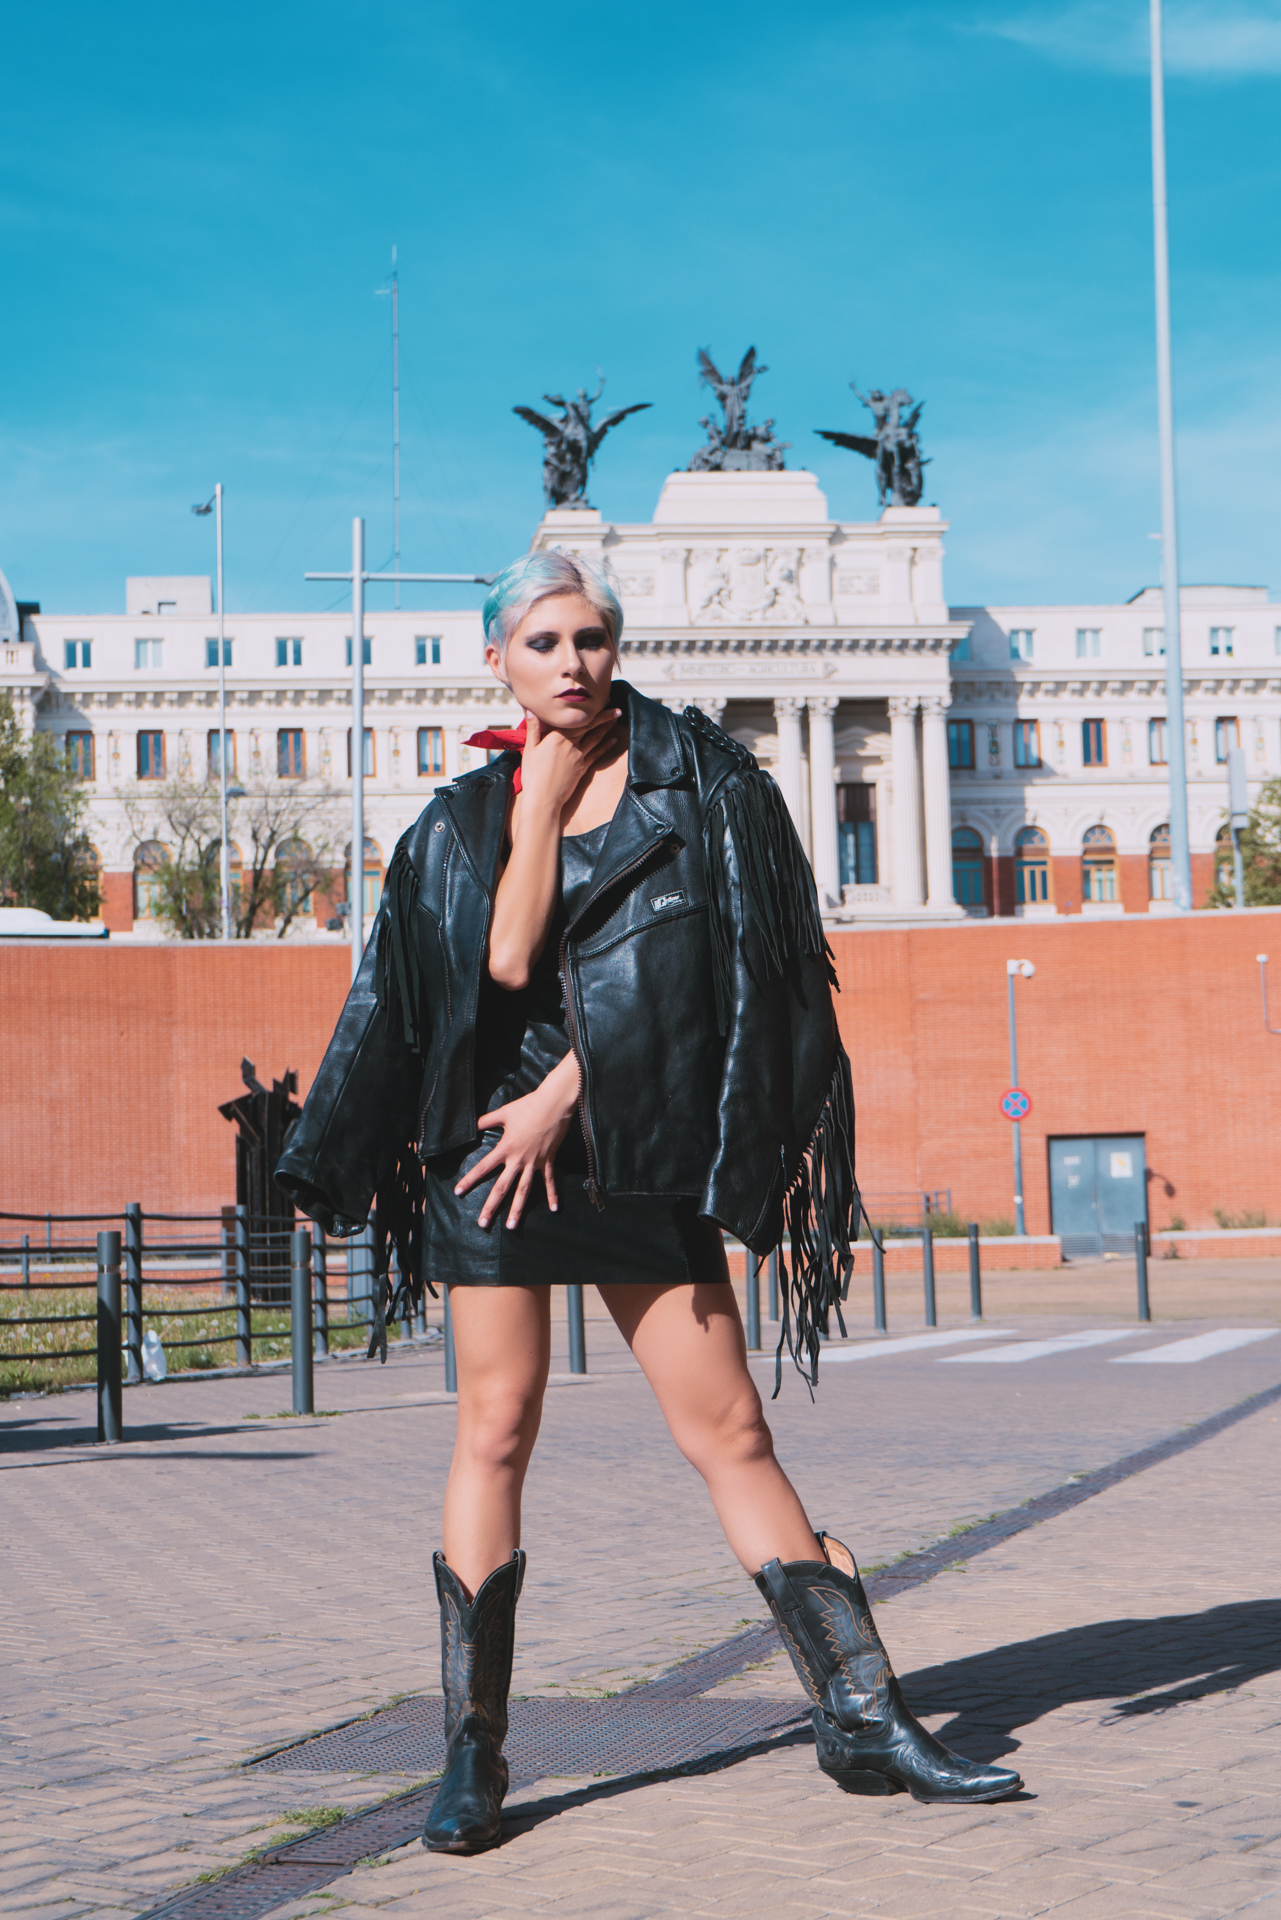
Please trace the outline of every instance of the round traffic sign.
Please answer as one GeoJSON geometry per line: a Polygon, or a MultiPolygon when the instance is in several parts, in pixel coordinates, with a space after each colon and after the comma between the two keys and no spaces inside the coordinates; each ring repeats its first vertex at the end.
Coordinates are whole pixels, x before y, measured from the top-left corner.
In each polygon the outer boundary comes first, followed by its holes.
{"type": "Polygon", "coordinates": [[[1031,1098],[1022,1088],[1011,1088],[1002,1095],[1000,1104],[1003,1115],[1013,1121],[1023,1120],[1031,1110],[1031,1098]]]}

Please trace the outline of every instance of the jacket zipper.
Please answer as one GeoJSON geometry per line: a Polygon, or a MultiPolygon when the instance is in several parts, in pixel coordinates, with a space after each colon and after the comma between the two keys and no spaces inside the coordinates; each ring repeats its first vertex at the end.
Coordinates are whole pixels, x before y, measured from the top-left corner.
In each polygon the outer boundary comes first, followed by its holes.
{"type": "MultiPolygon", "coordinates": [[[[588,1161],[588,1176],[584,1188],[593,1206],[599,1211],[604,1211],[604,1200],[598,1180],[598,1161],[586,1102],[586,1064],[577,1021],[571,977],[568,966],[568,945],[572,929],[567,927],[561,941],[558,963],[565,1003],[571,1048],[579,1066],[580,1081],[577,1109],[588,1161]]],[[[585,903],[575,921],[581,920],[598,899],[648,860],[656,849],[651,846],[628,865],[616,873],[585,903]]]]}

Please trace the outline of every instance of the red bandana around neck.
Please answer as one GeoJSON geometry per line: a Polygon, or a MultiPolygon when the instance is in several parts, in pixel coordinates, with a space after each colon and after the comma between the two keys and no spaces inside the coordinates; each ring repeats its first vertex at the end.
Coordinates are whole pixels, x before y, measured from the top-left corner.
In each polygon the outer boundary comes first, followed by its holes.
{"type": "MultiPolygon", "coordinates": [[[[522,753],[526,744],[527,722],[523,718],[518,727],[484,729],[467,738],[465,744],[493,751],[513,749],[522,753]]],[[[518,765],[513,778],[513,794],[518,794],[522,787],[522,770],[518,765]]]]}

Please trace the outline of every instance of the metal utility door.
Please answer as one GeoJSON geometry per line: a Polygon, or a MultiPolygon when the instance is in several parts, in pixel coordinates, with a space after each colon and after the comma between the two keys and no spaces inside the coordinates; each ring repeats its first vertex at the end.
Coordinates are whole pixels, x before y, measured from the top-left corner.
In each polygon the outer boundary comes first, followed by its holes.
{"type": "Polygon", "coordinates": [[[1145,1146],[1144,1135],[1053,1138],[1049,1141],[1052,1230],[1061,1237],[1065,1258],[1097,1257],[1106,1252],[1128,1252],[1133,1248],[1135,1223],[1147,1219],[1145,1146]]]}

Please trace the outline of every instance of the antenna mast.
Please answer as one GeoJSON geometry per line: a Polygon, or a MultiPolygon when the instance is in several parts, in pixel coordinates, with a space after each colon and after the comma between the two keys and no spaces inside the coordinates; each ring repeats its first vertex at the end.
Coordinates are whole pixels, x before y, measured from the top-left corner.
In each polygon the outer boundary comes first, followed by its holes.
{"type": "Polygon", "coordinates": [[[399,407],[398,312],[398,286],[397,247],[393,243],[392,252],[393,387],[393,525],[394,557],[393,572],[397,576],[394,593],[395,609],[400,609],[400,460],[399,407]]]}

